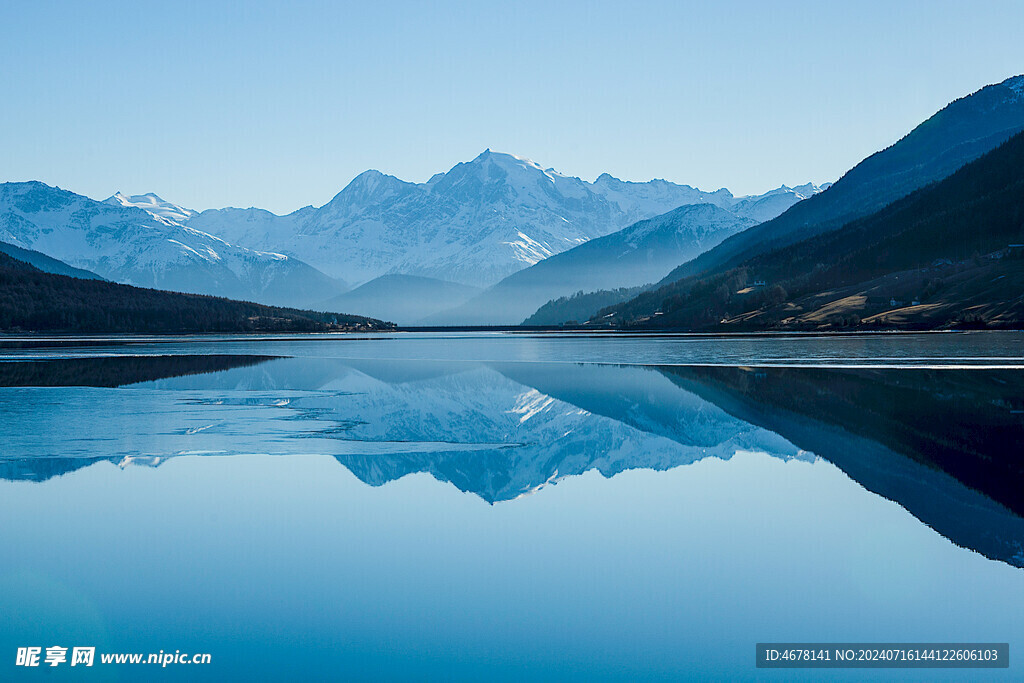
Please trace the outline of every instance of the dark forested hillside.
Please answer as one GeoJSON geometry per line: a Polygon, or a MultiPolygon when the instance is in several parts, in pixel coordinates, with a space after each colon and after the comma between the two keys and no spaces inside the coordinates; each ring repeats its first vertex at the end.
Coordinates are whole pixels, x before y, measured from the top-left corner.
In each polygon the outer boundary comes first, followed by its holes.
{"type": "Polygon", "coordinates": [[[682,278],[724,271],[752,257],[840,227],[844,223],[869,214],[931,183],[947,177],[965,164],[993,149],[1024,128],[1024,76],[1016,76],[954,101],[921,124],[895,144],[863,160],[824,192],[797,204],[778,217],[737,234],[711,250],[672,271],[660,284],[667,284],[682,278]]]}
{"type": "Polygon", "coordinates": [[[922,189],[872,215],[846,224],[840,229],[747,259],[733,269],[711,275],[684,279],[643,294],[629,302],[600,312],[627,326],[680,327],[690,329],[750,329],[780,327],[812,329],[870,326],[926,328],[964,326],[1020,327],[1024,322],[1024,189],[1024,134],[1018,134],[996,149],[942,181],[922,189]]]}
{"type": "Polygon", "coordinates": [[[586,292],[580,291],[573,295],[552,300],[543,305],[531,316],[521,323],[525,326],[574,325],[589,319],[599,310],[631,299],[647,288],[643,286],[586,292]]]}
{"type": "Polygon", "coordinates": [[[171,333],[344,330],[349,329],[388,329],[390,324],[364,317],[281,308],[200,295],[181,294],[47,273],[0,252],[0,331],[139,333],[171,333]]]}

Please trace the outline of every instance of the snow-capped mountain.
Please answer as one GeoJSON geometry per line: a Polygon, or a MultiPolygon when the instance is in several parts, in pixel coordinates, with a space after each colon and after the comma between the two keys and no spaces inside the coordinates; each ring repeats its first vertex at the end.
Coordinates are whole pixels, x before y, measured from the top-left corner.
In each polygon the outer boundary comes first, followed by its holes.
{"type": "Polygon", "coordinates": [[[130,203],[137,198],[100,202],[38,182],[0,184],[0,240],[23,248],[36,250],[73,266],[89,270],[109,280],[139,286],[230,297],[272,304],[297,305],[323,299],[324,292],[339,292],[344,286],[299,260],[280,254],[246,249],[170,219],[171,211],[154,196],[150,203],[159,216],[130,203]]]}
{"type": "Polygon", "coordinates": [[[128,196],[119,192],[105,200],[106,203],[120,206],[140,208],[167,225],[173,224],[182,225],[199,212],[194,211],[166,201],[152,193],[128,196]]]}
{"type": "Polygon", "coordinates": [[[824,191],[830,187],[832,183],[824,183],[820,185],[812,183],[807,183],[796,187],[790,188],[784,185],[763,195],[742,197],[737,200],[729,209],[738,216],[751,219],[757,224],[769,220],[781,214],[798,202],[824,191]]]}
{"type": "Polygon", "coordinates": [[[754,219],[781,211],[806,195],[784,187],[765,196],[736,198],[726,189],[708,192],[659,180],[643,183],[623,182],[603,173],[594,183],[561,174],[522,157],[487,150],[471,161],[462,163],[424,183],[410,183],[374,170],[360,174],[327,204],[319,208],[306,207],[283,217],[255,208],[207,210],[187,220],[188,225],[232,242],[293,255],[334,276],[354,282],[367,281],[384,274],[418,275],[477,286],[491,285],[506,276],[587,241],[683,205],[709,203],[754,219]]]}
{"type": "Polygon", "coordinates": [[[283,217],[258,208],[194,211],[151,194],[129,195],[119,192],[100,202],[39,183],[10,183],[0,195],[0,239],[38,251],[112,280],[135,285],[240,298],[281,305],[308,306],[321,303],[345,290],[344,281],[360,284],[384,275],[420,276],[471,286],[491,285],[516,272],[596,238],[684,205],[707,204],[755,222],[775,214],[818,190],[815,186],[783,187],[761,196],[735,197],[725,188],[711,193],[661,180],[640,183],[620,181],[605,173],[592,183],[544,168],[529,159],[488,151],[422,183],[410,183],[373,170],[360,174],[322,208],[307,206],[283,217]]]}
{"type": "MultiPolygon", "coordinates": [[[[678,265],[713,247],[731,235],[754,225],[757,221],[712,204],[683,205],[657,217],[639,221],[615,233],[594,239],[515,273],[454,309],[441,312],[424,320],[430,324],[459,324],[463,325],[518,324],[550,300],[575,293],[637,286],[656,282],[678,265]]],[[[778,193],[772,196],[788,198],[789,194],[778,193]]]]}

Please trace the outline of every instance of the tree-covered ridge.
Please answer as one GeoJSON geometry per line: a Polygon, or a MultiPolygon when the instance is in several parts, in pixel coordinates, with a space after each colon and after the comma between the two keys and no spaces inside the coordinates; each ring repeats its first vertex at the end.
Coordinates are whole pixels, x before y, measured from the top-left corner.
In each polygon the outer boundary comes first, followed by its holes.
{"type": "Polygon", "coordinates": [[[136,287],[97,280],[87,280],[43,272],[25,263],[0,252],[0,330],[9,331],[103,333],[211,333],[293,331],[300,332],[392,329],[392,324],[360,316],[282,308],[203,295],[184,294],[136,287]]]}
{"type": "Polygon", "coordinates": [[[996,149],[938,183],[925,187],[869,216],[844,225],[839,229],[751,258],[724,272],[687,278],[644,293],[629,302],[602,310],[593,320],[612,314],[611,319],[623,326],[696,329],[761,329],[765,328],[826,329],[872,326],[916,328],[934,328],[968,325],[1015,327],[1024,325],[1024,235],[1024,134],[1018,134],[996,149]]]}
{"type": "Polygon", "coordinates": [[[587,320],[599,310],[628,300],[645,290],[648,286],[639,286],[586,292],[580,291],[570,296],[550,300],[521,324],[525,326],[574,325],[587,320]]]}

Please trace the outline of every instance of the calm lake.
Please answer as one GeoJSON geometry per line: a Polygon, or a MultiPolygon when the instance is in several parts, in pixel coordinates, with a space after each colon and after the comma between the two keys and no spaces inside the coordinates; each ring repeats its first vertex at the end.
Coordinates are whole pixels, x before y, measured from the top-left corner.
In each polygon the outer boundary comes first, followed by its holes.
{"type": "Polygon", "coordinates": [[[76,680],[811,680],[965,680],[964,671],[757,670],[756,642],[1010,642],[1011,670],[970,670],[970,680],[1022,678],[1024,622],[1024,333],[976,333],[834,337],[788,336],[431,334],[169,338],[3,339],[0,347],[0,678],[56,676],[76,680]],[[211,653],[208,666],[105,665],[30,669],[14,666],[19,646],[96,646],[96,653],[211,653]]]}

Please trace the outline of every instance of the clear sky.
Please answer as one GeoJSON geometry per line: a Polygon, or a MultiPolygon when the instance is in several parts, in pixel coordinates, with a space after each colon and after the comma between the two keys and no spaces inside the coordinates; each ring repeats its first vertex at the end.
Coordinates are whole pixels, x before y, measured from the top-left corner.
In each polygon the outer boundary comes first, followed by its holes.
{"type": "Polygon", "coordinates": [[[258,206],[281,212],[326,202],[358,173],[371,167],[417,182],[490,148],[531,158],[545,166],[592,181],[602,171],[630,181],[659,177],[709,190],[725,186],[738,194],[761,192],[784,183],[833,180],[865,156],[891,143],[952,99],[1024,71],[1024,2],[875,1],[837,2],[542,1],[306,2],[56,2],[0,1],[0,181],[36,179],[94,197],[151,191],[188,207],[258,206]]]}

